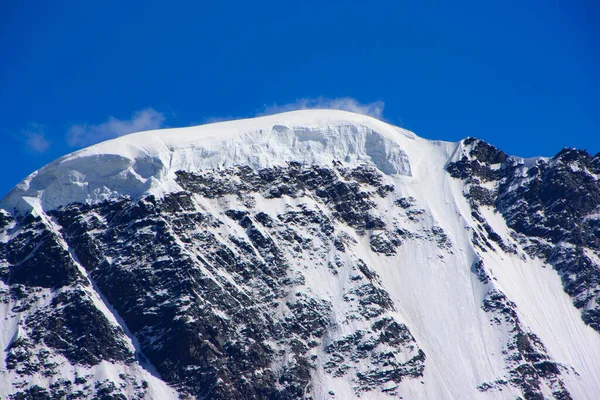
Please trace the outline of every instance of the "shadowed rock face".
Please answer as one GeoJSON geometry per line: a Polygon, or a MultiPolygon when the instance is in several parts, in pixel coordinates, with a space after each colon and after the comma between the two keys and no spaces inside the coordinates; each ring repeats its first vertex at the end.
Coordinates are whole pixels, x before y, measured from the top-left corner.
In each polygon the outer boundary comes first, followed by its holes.
{"type": "MultiPolygon", "coordinates": [[[[0,291],[0,304],[10,306],[9,316],[20,316],[19,328],[6,348],[4,362],[7,371],[15,373],[18,379],[15,383],[14,399],[61,399],[70,394],[75,398],[86,398],[114,391],[104,387],[102,382],[98,381],[95,386],[86,387],[87,378],[82,377],[78,383],[61,377],[65,363],[87,367],[97,365],[103,361],[128,364],[134,362],[134,355],[128,346],[122,329],[112,324],[98,308],[90,289],[89,281],[81,272],[52,224],[31,214],[20,219],[4,218],[4,232],[13,238],[0,244],[0,279],[7,289],[0,291]],[[34,373],[55,381],[51,387],[34,386],[18,391],[34,373]]],[[[137,381],[139,395],[143,396],[145,391],[137,381]]]]}
{"type": "MultiPolygon", "coordinates": [[[[600,270],[592,254],[600,254],[600,185],[598,181],[600,174],[600,155],[592,156],[585,151],[572,149],[564,149],[551,159],[540,159],[532,165],[528,166],[518,159],[506,156],[503,152],[484,142],[476,139],[467,139],[462,142],[466,149],[462,158],[447,165],[446,169],[455,178],[464,179],[467,184],[466,196],[469,200],[475,216],[479,216],[478,208],[482,206],[492,206],[502,214],[507,224],[514,232],[514,238],[519,241],[530,255],[540,257],[552,265],[561,276],[565,292],[572,297],[574,305],[581,310],[583,321],[600,333],[600,270]],[[489,182],[495,183],[493,190],[489,189],[489,182]]],[[[482,243],[488,240],[498,240],[498,237],[484,229],[475,241],[482,243]]]]}

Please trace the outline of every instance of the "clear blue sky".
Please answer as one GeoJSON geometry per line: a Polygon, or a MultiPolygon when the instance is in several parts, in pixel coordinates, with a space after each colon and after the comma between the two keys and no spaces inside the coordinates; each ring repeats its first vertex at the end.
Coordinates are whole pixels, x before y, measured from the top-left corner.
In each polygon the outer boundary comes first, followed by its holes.
{"type": "Polygon", "coordinates": [[[455,141],[467,136],[477,136],[516,156],[553,155],[564,147],[584,148],[593,153],[600,152],[600,5],[594,0],[465,1],[459,2],[425,0],[356,2],[348,1],[261,2],[223,1],[36,1],[0,0],[0,197],[31,172],[58,157],[90,143],[138,128],[191,125],[224,118],[248,117],[301,104],[329,104],[328,99],[350,98],[359,103],[384,105],[383,118],[427,138],[455,141]]]}

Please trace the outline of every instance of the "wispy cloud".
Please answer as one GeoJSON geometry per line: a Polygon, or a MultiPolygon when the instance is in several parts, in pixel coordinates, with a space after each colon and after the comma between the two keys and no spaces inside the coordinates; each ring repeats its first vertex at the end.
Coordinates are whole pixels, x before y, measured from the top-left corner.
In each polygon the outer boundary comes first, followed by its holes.
{"type": "Polygon", "coordinates": [[[370,103],[362,103],[355,99],[350,97],[330,98],[319,97],[311,99],[307,98],[298,99],[294,102],[282,105],[276,105],[266,106],[263,112],[258,115],[266,115],[295,110],[312,109],[335,109],[348,111],[371,116],[379,119],[383,119],[383,111],[385,105],[383,101],[378,101],[370,103]]]}
{"type": "Polygon", "coordinates": [[[78,124],[71,126],[67,134],[66,140],[69,145],[75,147],[86,146],[106,140],[114,138],[130,133],[147,130],[158,129],[164,126],[165,119],[165,115],[151,108],[147,108],[135,112],[130,119],[121,120],[111,116],[105,122],[98,124],[78,124]]]}
{"type": "Polygon", "coordinates": [[[25,147],[27,151],[39,154],[45,153],[50,147],[50,142],[47,138],[44,129],[43,125],[35,123],[31,123],[28,127],[22,130],[22,139],[24,142],[25,147]]]}

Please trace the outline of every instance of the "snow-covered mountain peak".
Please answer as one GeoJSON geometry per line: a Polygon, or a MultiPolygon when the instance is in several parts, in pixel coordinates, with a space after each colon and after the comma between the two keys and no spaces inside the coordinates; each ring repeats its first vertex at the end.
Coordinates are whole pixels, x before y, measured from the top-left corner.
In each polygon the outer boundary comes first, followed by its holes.
{"type": "Polygon", "coordinates": [[[429,398],[434,399],[597,399],[600,388],[600,157],[568,148],[551,159],[518,159],[481,140],[468,138],[458,143],[429,141],[370,117],[339,111],[313,110],[186,128],[136,133],[99,144],[61,158],[31,175],[0,203],[0,367],[0,398],[15,398],[254,399],[304,400],[429,398]]]}
{"type": "Polygon", "coordinates": [[[31,210],[32,204],[38,204],[47,211],[73,202],[92,203],[124,195],[136,198],[145,193],[159,194],[176,190],[175,172],[179,170],[195,171],[240,165],[247,165],[256,170],[293,161],[305,164],[327,164],[335,160],[350,164],[370,163],[387,175],[412,175],[411,164],[406,148],[412,146],[412,141],[423,141],[411,132],[367,116],[339,110],[301,110],[256,118],[223,122],[185,128],[167,129],[135,133],[97,144],[65,156],[33,173],[15,188],[0,204],[5,209],[31,210]]]}

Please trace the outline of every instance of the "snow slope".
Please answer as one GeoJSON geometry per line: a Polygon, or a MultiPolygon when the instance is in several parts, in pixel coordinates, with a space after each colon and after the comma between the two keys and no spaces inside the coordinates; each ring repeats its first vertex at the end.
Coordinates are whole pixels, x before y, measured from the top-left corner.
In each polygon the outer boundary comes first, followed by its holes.
{"type": "MultiPolygon", "coordinates": [[[[185,189],[177,181],[176,171],[199,172],[207,170],[225,171],[232,166],[247,165],[255,171],[296,161],[308,165],[331,166],[334,159],[349,168],[365,164],[376,168],[393,190],[390,196],[373,197],[376,206],[373,212],[390,227],[412,233],[392,255],[372,251],[371,236],[361,235],[339,221],[335,222],[336,232],[344,232],[356,242],[343,254],[333,248],[323,256],[330,261],[341,259],[348,264],[363,259],[380,278],[396,309],[388,314],[407,325],[426,358],[423,379],[405,379],[395,388],[387,388],[399,398],[460,399],[512,399],[523,394],[518,388],[507,384],[485,391],[477,388],[483,384],[505,379],[507,374],[507,346],[513,335],[509,323],[491,323],[492,315],[481,307],[491,290],[499,290],[513,302],[523,331],[535,333],[545,346],[548,355],[562,367],[562,380],[574,399],[597,399],[600,395],[600,335],[582,321],[580,314],[564,291],[558,274],[540,260],[526,255],[522,245],[514,240],[502,217],[491,207],[480,207],[484,218],[515,252],[507,252],[494,244],[496,250],[484,251],[474,245],[471,234],[478,226],[464,192],[464,182],[451,177],[445,170],[447,164],[464,156],[464,144],[425,140],[410,132],[366,116],[335,110],[305,110],[251,119],[192,127],[136,133],[98,144],[61,158],[30,175],[0,202],[0,208],[24,214],[33,209],[39,216],[74,202],[93,204],[127,195],[135,201],[151,193],[159,197],[185,189]],[[481,260],[491,280],[484,283],[473,271],[473,264],[481,260]],[[411,199],[411,206],[404,209],[396,204],[400,198],[411,199]],[[445,233],[443,243],[431,237],[436,231],[445,233]]],[[[294,254],[286,254],[288,262],[295,262],[305,278],[302,288],[311,295],[331,302],[338,318],[329,338],[332,342],[350,333],[359,326],[368,329],[368,325],[354,325],[343,322],[345,283],[331,276],[324,264],[294,259],[294,254]]],[[[339,400],[357,397],[353,381],[326,373],[321,363],[313,376],[314,399],[331,399],[330,390],[339,400]]],[[[302,203],[333,217],[326,204],[304,197],[298,200],[286,196],[266,199],[256,195],[256,203],[248,208],[251,212],[262,211],[274,219],[287,208],[302,203]]],[[[238,198],[211,199],[195,196],[196,207],[216,216],[223,216],[226,210],[244,207],[238,198]]],[[[2,338],[5,347],[18,327],[13,319],[3,325],[2,338]]],[[[214,231],[224,241],[237,229],[242,236],[243,229],[226,225],[214,231]]],[[[361,399],[388,399],[390,395],[380,390],[361,392],[361,399]]],[[[542,392],[549,399],[556,388],[544,381],[542,392]]],[[[9,388],[9,376],[0,370],[0,387],[9,388]]],[[[163,398],[166,388],[151,384],[164,394],[152,398],[163,398]]],[[[112,324],[120,323],[114,315],[109,315],[112,324]]],[[[0,319],[10,313],[3,307],[0,319]]],[[[111,314],[110,309],[103,305],[103,313],[111,314]]],[[[327,358],[322,348],[318,357],[327,358]]],[[[0,390],[0,398],[10,392],[0,390]]]]}

